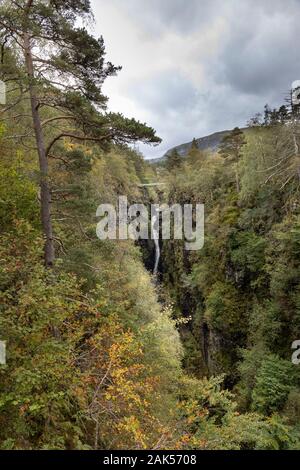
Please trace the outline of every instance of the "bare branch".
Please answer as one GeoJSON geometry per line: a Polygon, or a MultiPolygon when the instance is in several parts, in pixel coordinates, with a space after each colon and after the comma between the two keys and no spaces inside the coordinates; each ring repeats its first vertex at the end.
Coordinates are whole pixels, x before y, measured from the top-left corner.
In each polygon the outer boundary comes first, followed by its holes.
{"type": "Polygon", "coordinates": [[[69,115],[65,115],[63,116],[59,116],[50,118],[46,120],[41,123],[42,127],[52,122],[59,120],[64,120],[71,119],[69,120],[74,120],[77,118],[74,116],[69,115]]]}

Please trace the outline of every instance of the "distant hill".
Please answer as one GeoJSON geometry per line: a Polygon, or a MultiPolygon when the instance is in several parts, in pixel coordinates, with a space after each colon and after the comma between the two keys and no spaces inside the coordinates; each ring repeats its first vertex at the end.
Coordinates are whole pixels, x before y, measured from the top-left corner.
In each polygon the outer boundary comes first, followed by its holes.
{"type": "MultiPolygon", "coordinates": [[[[197,139],[196,140],[197,147],[201,150],[209,150],[213,152],[217,151],[220,144],[223,138],[231,131],[226,130],[224,131],[216,132],[207,136],[202,137],[197,139]]],[[[192,144],[192,140],[191,142],[185,143],[172,148],[167,151],[162,157],[150,160],[149,161],[154,164],[161,163],[165,160],[168,155],[175,149],[176,149],[179,155],[184,157],[190,149],[192,144]]]]}

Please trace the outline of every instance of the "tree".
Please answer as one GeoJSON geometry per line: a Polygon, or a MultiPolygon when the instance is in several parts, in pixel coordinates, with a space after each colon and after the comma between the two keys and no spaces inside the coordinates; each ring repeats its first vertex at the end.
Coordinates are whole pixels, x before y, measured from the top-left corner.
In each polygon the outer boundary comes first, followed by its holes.
{"type": "Polygon", "coordinates": [[[103,146],[107,146],[109,142],[126,143],[140,140],[146,143],[160,143],[153,129],[133,119],[126,119],[120,114],[106,113],[107,98],[101,92],[102,84],[107,77],[115,74],[121,67],[116,67],[109,62],[105,63],[105,51],[103,39],[95,39],[88,31],[84,25],[93,18],[89,0],[26,0],[14,1],[0,0],[0,15],[1,65],[2,79],[9,84],[17,85],[19,94],[15,102],[9,104],[1,112],[10,112],[19,102],[30,99],[33,131],[20,136],[23,140],[34,136],[39,159],[40,179],[41,219],[45,240],[45,266],[52,266],[55,258],[53,233],[51,217],[51,189],[49,179],[48,158],[52,157],[59,140],[65,138],[96,142],[103,146]],[[11,51],[14,51],[16,67],[11,67],[11,51]]]}
{"type": "Polygon", "coordinates": [[[169,171],[173,171],[172,170],[180,167],[182,163],[182,158],[178,153],[177,148],[173,149],[169,155],[167,156],[166,167],[169,171]]]}
{"type": "Polygon", "coordinates": [[[267,103],[264,108],[264,124],[265,126],[269,126],[273,125],[277,123],[277,112],[276,108],[271,109],[267,103]]]}
{"type": "Polygon", "coordinates": [[[288,361],[280,358],[274,355],[268,355],[263,361],[260,368],[257,372],[256,379],[256,384],[252,392],[252,397],[253,401],[252,406],[254,410],[266,414],[282,409],[292,388],[295,379],[293,365],[288,361]]]}
{"type": "Polygon", "coordinates": [[[265,105],[264,110],[264,121],[263,125],[266,126],[273,126],[279,124],[283,124],[287,122],[290,118],[290,114],[289,109],[290,107],[291,109],[291,103],[289,103],[289,107],[285,105],[280,106],[279,110],[275,108],[271,109],[268,104],[265,105]]]}
{"type": "Polygon", "coordinates": [[[262,117],[261,113],[255,113],[255,115],[249,119],[249,121],[247,123],[247,127],[258,127],[262,126],[262,117]]]}
{"type": "Polygon", "coordinates": [[[197,150],[198,148],[197,142],[195,138],[193,138],[191,146],[191,149],[193,149],[197,150]]]}
{"type": "Polygon", "coordinates": [[[281,105],[278,111],[278,118],[280,123],[283,124],[288,121],[289,117],[289,111],[286,105],[281,105]]]}
{"type": "Polygon", "coordinates": [[[240,190],[238,168],[238,162],[240,158],[241,154],[242,147],[246,144],[245,136],[243,131],[236,126],[231,132],[224,137],[220,145],[219,154],[225,158],[233,161],[235,169],[236,183],[236,187],[238,194],[240,190]]]}

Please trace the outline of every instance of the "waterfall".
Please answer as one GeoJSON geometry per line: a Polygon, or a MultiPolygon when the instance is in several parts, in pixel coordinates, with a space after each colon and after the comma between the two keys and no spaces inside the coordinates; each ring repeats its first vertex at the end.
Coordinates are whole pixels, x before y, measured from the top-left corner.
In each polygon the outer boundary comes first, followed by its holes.
{"type": "Polygon", "coordinates": [[[154,240],[155,246],[155,262],[154,266],[153,273],[156,277],[158,270],[158,266],[160,258],[160,254],[159,235],[159,212],[157,209],[154,214],[153,213],[151,221],[152,229],[152,236],[154,240]]]}

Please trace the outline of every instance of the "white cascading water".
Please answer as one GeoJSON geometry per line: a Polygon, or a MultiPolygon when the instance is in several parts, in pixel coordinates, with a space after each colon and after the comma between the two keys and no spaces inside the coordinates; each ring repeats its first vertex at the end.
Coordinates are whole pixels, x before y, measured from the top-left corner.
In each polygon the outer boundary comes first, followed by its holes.
{"type": "Polygon", "coordinates": [[[158,270],[158,266],[160,258],[160,254],[159,235],[159,212],[157,209],[154,214],[153,213],[151,221],[152,229],[152,236],[154,240],[155,246],[155,262],[154,266],[153,273],[156,277],[158,270]]]}

